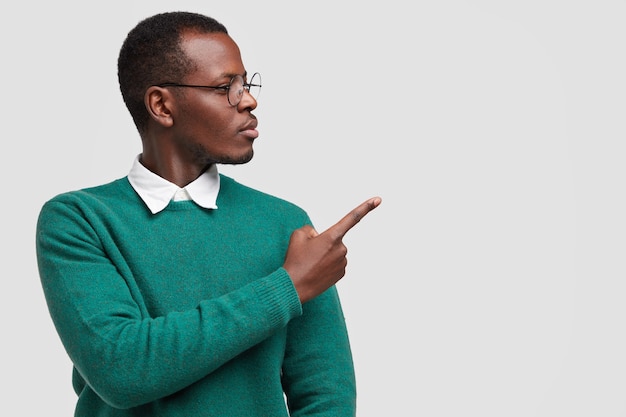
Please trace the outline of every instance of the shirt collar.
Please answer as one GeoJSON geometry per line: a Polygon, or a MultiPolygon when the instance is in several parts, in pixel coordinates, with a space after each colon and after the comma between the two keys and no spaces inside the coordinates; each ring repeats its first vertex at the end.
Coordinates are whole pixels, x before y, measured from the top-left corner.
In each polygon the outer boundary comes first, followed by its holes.
{"type": "Polygon", "coordinates": [[[220,180],[216,164],[212,164],[206,171],[195,180],[182,189],[176,185],[152,172],[142,165],[139,161],[140,154],[135,159],[131,169],[128,175],[128,179],[131,185],[141,198],[153,214],[155,214],[163,210],[175,196],[185,195],[179,191],[183,190],[198,205],[204,208],[211,209],[217,209],[216,201],[220,186],[220,180]]]}

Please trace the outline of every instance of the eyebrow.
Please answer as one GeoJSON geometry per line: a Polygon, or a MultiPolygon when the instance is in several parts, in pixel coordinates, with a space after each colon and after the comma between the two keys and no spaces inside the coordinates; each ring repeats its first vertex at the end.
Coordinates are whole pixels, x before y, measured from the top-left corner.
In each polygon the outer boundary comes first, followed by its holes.
{"type": "Polygon", "coordinates": [[[237,75],[241,75],[244,79],[247,78],[247,70],[246,72],[245,70],[243,74],[233,73],[224,73],[220,76],[222,77],[229,78],[229,79],[237,75]]]}

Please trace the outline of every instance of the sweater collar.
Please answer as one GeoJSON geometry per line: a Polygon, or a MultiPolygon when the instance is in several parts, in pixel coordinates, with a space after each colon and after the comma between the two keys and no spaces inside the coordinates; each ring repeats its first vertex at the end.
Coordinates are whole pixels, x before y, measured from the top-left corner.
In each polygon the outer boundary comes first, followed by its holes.
{"type": "Polygon", "coordinates": [[[181,188],[167,180],[150,171],[139,162],[140,154],[135,159],[128,175],[128,179],[131,185],[141,198],[153,214],[160,212],[173,200],[180,200],[191,199],[198,205],[204,208],[211,209],[217,209],[216,201],[220,186],[220,180],[216,164],[212,164],[206,171],[195,180],[183,188],[181,188]]]}

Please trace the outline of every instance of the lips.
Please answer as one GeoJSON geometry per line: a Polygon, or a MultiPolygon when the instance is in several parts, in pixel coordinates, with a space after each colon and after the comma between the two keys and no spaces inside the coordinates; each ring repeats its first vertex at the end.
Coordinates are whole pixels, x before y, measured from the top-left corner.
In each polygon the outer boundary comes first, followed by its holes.
{"type": "Polygon", "coordinates": [[[258,122],[256,119],[252,119],[241,129],[240,134],[241,134],[253,139],[258,138],[259,134],[256,128],[257,128],[258,122]]]}

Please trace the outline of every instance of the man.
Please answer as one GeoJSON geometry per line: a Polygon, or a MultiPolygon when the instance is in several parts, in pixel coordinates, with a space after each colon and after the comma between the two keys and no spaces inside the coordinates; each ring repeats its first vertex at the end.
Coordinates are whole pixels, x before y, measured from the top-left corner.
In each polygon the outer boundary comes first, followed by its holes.
{"type": "Polygon", "coordinates": [[[252,189],[218,173],[216,164],[243,164],[253,157],[253,143],[258,135],[254,91],[260,88],[260,76],[249,77],[237,46],[220,23],[200,14],[178,12],[157,14],[139,23],[128,35],[119,53],[118,70],[121,93],[142,139],[142,150],[128,176],[104,185],[59,195],[43,205],[37,227],[37,254],[41,280],[51,316],[74,367],[73,386],[78,396],[75,416],[222,416],[355,416],[355,381],[349,342],[335,283],[344,276],[347,251],[341,240],[346,232],[382,201],[377,196],[363,203],[328,230],[318,235],[305,212],[289,202],[252,189]]]}

